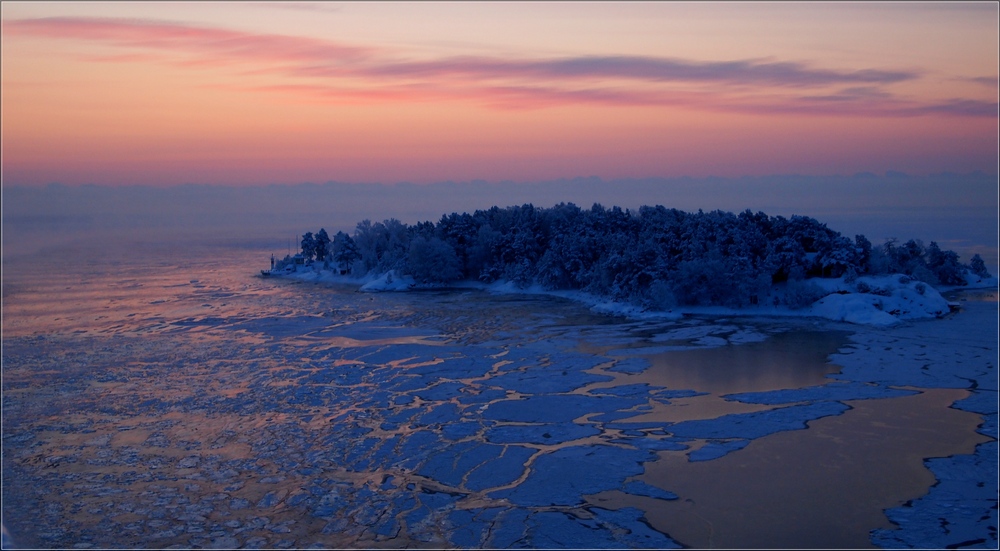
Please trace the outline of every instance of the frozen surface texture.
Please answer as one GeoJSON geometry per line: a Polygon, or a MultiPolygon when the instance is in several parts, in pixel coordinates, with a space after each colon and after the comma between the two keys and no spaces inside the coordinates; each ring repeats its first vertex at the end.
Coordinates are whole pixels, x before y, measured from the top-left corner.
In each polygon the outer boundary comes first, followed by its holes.
{"type": "MultiPolygon", "coordinates": [[[[953,406],[983,415],[982,434],[997,437],[995,311],[981,304],[949,319],[858,331],[833,360],[844,368],[824,385],[782,385],[718,395],[692,384],[676,384],[657,379],[650,357],[673,351],[761,345],[792,322],[689,318],[628,320],[600,316],[565,300],[449,290],[401,294],[361,293],[298,281],[198,280],[157,273],[129,281],[116,273],[81,283],[75,276],[50,282],[50,290],[83,286],[100,316],[80,315],[70,308],[33,327],[6,324],[31,296],[14,293],[5,301],[3,433],[4,523],[18,545],[38,547],[382,547],[675,548],[681,544],[653,527],[646,510],[628,505],[595,505],[588,497],[613,490],[652,506],[681,502],[673,491],[641,480],[649,462],[671,453],[694,463],[741,452],[755,440],[778,432],[806,430],[811,421],[846,412],[848,400],[893,398],[931,387],[969,388],[973,394],[953,406]],[[727,408],[672,418],[700,404],[727,408]]],[[[939,481],[927,495],[887,513],[900,529],[875,532],[871,541],[884,546],[996,545],[996,441],[980,445],[975,454],[926,461],[939,481]]],[[[374,285],[386,288],[407,283],[385,278],[374,285]]]]}
{"type": "MultiPolygon", "coordinates": [[[[16,500],[27,514],[5,514],[19,544],[46,547],[158,546],[237,547],[379,546],[391,540],[436,546],[666,548],[679,547],[670,537],[651,528],[638,509],[605,510],[585,503],[585,495],[622,487],[666,441],[666,435],[621,434],[600,420],[633,416],[672,396],[664,386],[615,383],[614,359],[569,350],[579,337],[552,330],[554,318],[538,317],[513,333],[475,326],[471,338],[458,336],[468,322],[455,319],[455,309],[426,321],[392,295],[378,312],[366,308],[368,295],[332,295],[332,302],[295,311],[288,296],[271,311],[229,311],[221,304],[233,300],[231,293],[205,294],[200,285],[185,286],[211,315],[186,315],[116,328],[5,338],[4,422],[5,504],[16,500]]],[[[638,495],[673,500],[670,492],[632,480],[625,488],[638,495]]],[[[491,322],[485,314],[471,325],[491,322]]]]}
{"type": "Polygon", "coordinates": [[[918,323],[884,331],[872,330],[859,332],[852,337],[853,344],[831,359],[844,367],[837,379],[869,382],[876,385],[934,388],[959,388],[971,390],[971,396],[953,403],[952,407],[981,414],[984,420],[978,431],[994,440],[977,446],[974,454],[929,459],[924,462],[938,480],[926,495],[886,512],[898,529],[873,531],[872,542],[886,548],[914,547],[923,548],[997,548],[997,510],[998,506],[997,395],[997,302],[970,302],[963,304],[960,314],[932,323],[918,323]]]}

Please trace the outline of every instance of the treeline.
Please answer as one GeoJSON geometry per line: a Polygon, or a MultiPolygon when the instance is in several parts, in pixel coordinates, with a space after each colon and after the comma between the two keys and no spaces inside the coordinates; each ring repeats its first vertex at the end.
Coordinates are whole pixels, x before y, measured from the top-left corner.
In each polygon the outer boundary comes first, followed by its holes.
{"type": "Polygon", "coordinates": [[[410,226],[392,218],[383,222],[360,221],[351,236],[341,231],[331,238],[325,230],[302,236],[302,257],[357,276],[394,270],[427,284],[472,279],[488,283],[503,279],[524,286],[537,283],[551,290],[578,290],[657,308],[668,308],[678,304],[741,306],[757,302],[773,284],[814,278],[902,273],[933,285],[965,285],[965,271],[989,278],[983,260],[976,254],[967,265],[961,263],[957,254],[913,239],[901,245],[893,239],[877,247],[861,234],[851,240],[812,218],[798,215],[787,218],[746,211],[739,214],[720,211],[690,213],[658,206],[644,206],[634,211],[596,204],[586,211],[569,202],[549,208],[537,208],[530,204],[443,216],[436,224],[428,221],[410,226]]]}

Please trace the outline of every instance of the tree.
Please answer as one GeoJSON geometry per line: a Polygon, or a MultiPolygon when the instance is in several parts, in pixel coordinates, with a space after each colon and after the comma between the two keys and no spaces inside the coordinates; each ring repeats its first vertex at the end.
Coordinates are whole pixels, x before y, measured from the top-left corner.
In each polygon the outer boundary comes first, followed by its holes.
{"type": "Polygon", "coordinates": [[[377,225],[382,231],[381,241],[382,249],[379,260],[378,267],[382,272],[394,269],[401,269],[405,266],[410,244],[410,228],[405,224],[395,218],[391,218],[377,225]]]}
{"type": "Polygon", "coordinates": [[[538,283],[550,289],[578,289],[617,300],[661,308],[677,303],[739,306],[756,303],[771,285],[789,281],[797,302],[807,302],[815,293],[810,285],[796,283],[813,276],[856,278],[859,273],[902,273],[933,283],[961,284],[966,269],[989,276],[980,257],[974,257],[972,267],[960,265],[956,254],[912,239],[899,246],[894,238],[876,248],[860,233],[852,241],[814,219],[805,216],[771,217],[762,212],[745,211],[739,214],[721,211],[689,213],[660,206],[642,206],[636,211],[594,204],[588,211],[567,202],[549,208],[537,208],[530,204],[444,215],[437,224],[427,221],[410,226],[392,218],[376,224],[366,219],[358,224],[352,237],[340,231],[328,245],[324,230],[303,237],[303,253],[320,257],[331,254],[341,270],[349,267],[359,276],[362,272],[404,270],[423,282],[446,282],[469,277],[488,282],[504,279],[522,286],[538,283]]]}
{"type": "Polygon", "coordinates": [[[316,246],[317,244],[312,232],[307,232],[303,236],[301,242],[301,251],[303,256],[306,260],[310,260],[316,255],[316,246]]]}
{"type": "Polygon", "coordinates": [[[410,228],[395,218],[374,223],[366,219],[359,223],[355,229],[354,238],[360,252],[365,271],[377,270],[383,272],[404,267],[410,239],[410,228]]]}
{"type": "Polygon", "coordinates": [[[870,271],[870,261],[872,253],[872,243],[862,234],[857,234],[855,237],[855,246],[858,257],[859,272],[866,273],[870,271]]]}
{"type": "Polygon", "coordinates": [[[321,260],[326,261],[331,241],[325,229],[321,228],[314,238],[315,244],[315,253],[317,260],[321,260]]]}
{"type": "Polygon", "coordinates": [[[355,262],[361,259],[361,255],[355,242],[349,235],[339,230],[334,237],[331,246],[333,259],[340,270],[349,270],[355,262]]]}
{"type": "Polygon", "coordinates": [[[817,262],[822,272],[821,277],[839,277],[851,269],[859,266],[859,256],[856,249],[847,237],[837,236],[829,242],[829,246],[825,252],[821,253],[817,259],[817,262]]]}
{"type": "Polygon", "coordinates": [[[926,267],[923,256],[924,254],[924,248],[921,241],[910,239],[902,246],[894,248],[894,255],[896,266],[898,266],[900,272],[907,274],[912,274],[918,267],[922,266],[926,267]]]}
{"type": "Polygon", "coordinates": [[[538,265],[538,278],[543,285],[550,289],[578,289],[585,285],[590,276],[590,272],[594,259],[593,255],[594,249],[588,241],[577,232],[561,231],[552,237],[548,247],[539,260],[538,265]]]}
{"type": "Polygon", "coordinates": [[[965,270],[963,266],[959,263],[959,258],[956,252],[950,251],[942,251],[936,242],[931,242],[926,251],[925,256],[925,260],[927,268],[933,275],[932,279],[936,279],[938,281],[927,281],[932,284],[939,282],[945,285],[963,285],[967,284],[964,274],[965,270]]]}
{"type": "Polygon", "coordinates": [[[356,244],[359,258],[363,265],[363,269],[367,272],[373,270],[378,265],[379,255],[379,232],[369,219],[365,219],[358,223],[355,229],[353,240],[356,244]]]}
{"type": "Polygon", "coordinates": [[[501,272],[494,253],[496,245],[500,238],[500,233],[496,231],[487,222],[479,227],[474,239],[467,249],[466,272],[467,277],[473,277],[490,284],[499,277],[501,272]]]}
{"type": "Polygon", "coordinates": [[[673,288],[676,297],[681,303],[691,305],[713,305],[730,304],[737,298],[738,292],[734,282],[727,275],[726,267],[720,256],[714,255],[703,259],[683,261],[679,264],[673,288]]]}
{"type": "Polygon", "coordinates": [[[866,272],[875,275],[893,273],[899,271],[895,263],[895,257],[894,255],[896,238],[888,238],[881,247],[872,248],[869,255],[866,272]]]}
{"type": "Polygon", "coordinates": [[[788,236],[783,236],[770,243],[764,265],[771,275],[773,283],[799,278],[805,274],[806,253],[800,243],[788,236]]]}
{"type": "Polygon", "coordinates": [[[454,213],[441,218],[435,230],[436,235],[454,248],[455,252],[462,264],[464,277],[477,277],[482,266],[478,268],[474,266],[475,262],[470,259],[470,248],[474,247],[478,234],[483,222],[481,219],[467,213],[460,214],[454,213]]]}
{"type": "Polygon", "coordinates": [[[987,269],[983,260],[977,252],[972,258],[970,262],[970,267],[973,274],[982,278],[990,278],[991,276],[987,269]]]}
{"type": "Polygon", "coordinates": [[[407,260],[407,272],[413,276],[418,282],[429,283],[446,283],[460,279],[462,275],[460,262],[453,247],[449,244],[436,237],[427,238],[423,236],[418,236],[411,240],[407,260]]]}

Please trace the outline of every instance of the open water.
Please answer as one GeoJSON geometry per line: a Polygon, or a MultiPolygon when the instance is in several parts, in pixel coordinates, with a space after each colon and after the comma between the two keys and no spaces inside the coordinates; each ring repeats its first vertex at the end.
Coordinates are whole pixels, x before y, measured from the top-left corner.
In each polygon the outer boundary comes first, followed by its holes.
{"type": "Polygon", "coordinates": [[[257,276],[273,250],[207,248],[120,251],[109,256],[34,256],[5,260],[3,275],[3,522],[18,547],[292,548],[327,547],[869,547],[873,530],[895,530],[884,511],[918,498],[937,482],[923,459],[970,453],[990,438],[976,431],[983,417],[948,406],[970,394],[963,389],[919,389],[832,377],[842,370],[829,358],[849,344],[852,327],[807,320],[725,319],[629,320],[590,313],[583,305],[560,299],[458,290],[365,294],[348,285],[326,285],[257,276]]]}

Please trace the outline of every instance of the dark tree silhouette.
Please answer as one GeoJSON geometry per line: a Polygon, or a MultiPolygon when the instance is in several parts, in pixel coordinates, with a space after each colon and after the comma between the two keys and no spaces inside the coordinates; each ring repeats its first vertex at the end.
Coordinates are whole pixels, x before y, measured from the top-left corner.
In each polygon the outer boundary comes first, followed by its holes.
{"type": "Polygon", "coordinates": [[[445,283],[461,279],[475,279],[486,282],[505,280],[524,286],[537,283],[549,289],[581,290],[610,298],[660,308],[678,304],[743,306],[756,303],[772,284],[785,284],[804,305],[819,289],[803,280],[810,278],[902,273],[932,284],[963,285],[967,270],[981,277],[990,276],[978,254],[969,267],[960,263],[957,253],[942,250],[935,242],[926,247],[916,239],[899,246],[894,238],[875,248],[863,234],[850,240],[813,218],[799,215],[786,218],[748,210],[738,214],[720,211],[690,213],[658,206],[643,206],[635,211],[595,204],[587,211],[567,202],[549,208],[539,208],[530,204],[444,215],[436,224],[428,221],[409,226],[395,219],[373,223],[367,219],[357,224],[353,236],[338,231],[331,243],[324,230],[303,236],[302,251],[308,257],[330,254],[340,270],[383,273],[394,269],[427,283],[445,283]]]}

